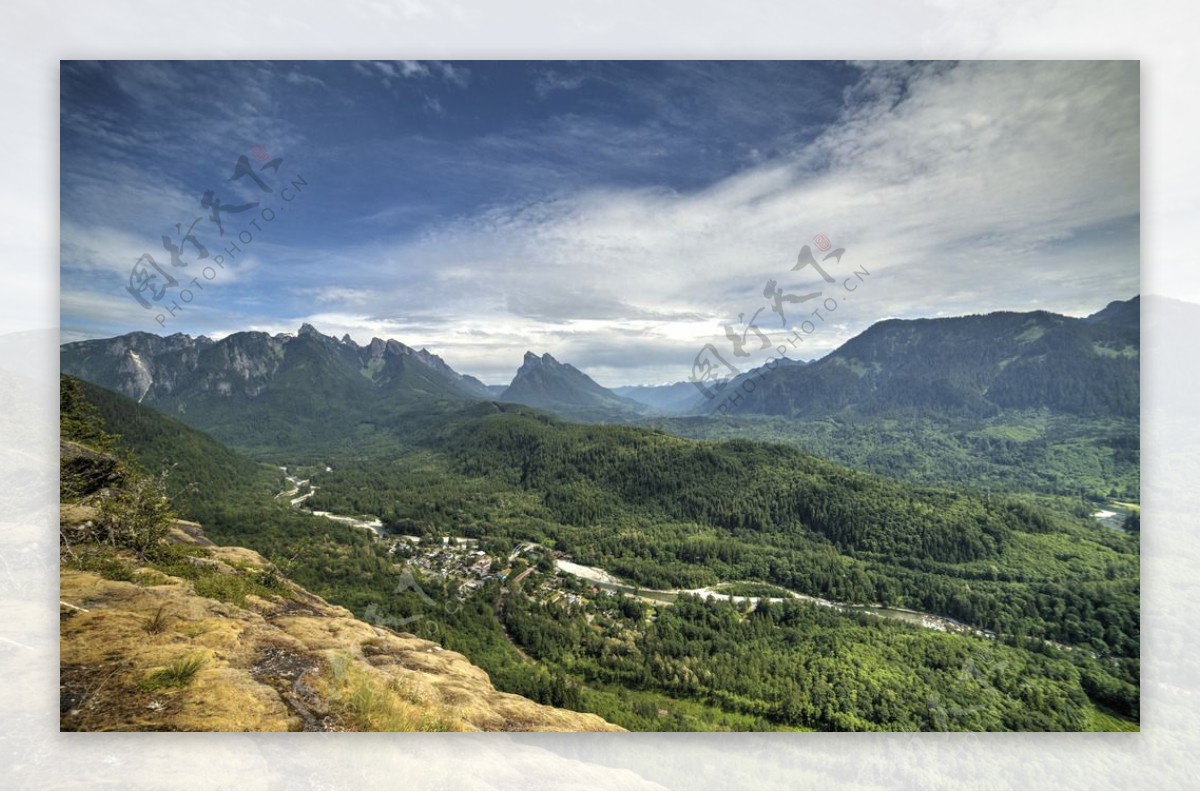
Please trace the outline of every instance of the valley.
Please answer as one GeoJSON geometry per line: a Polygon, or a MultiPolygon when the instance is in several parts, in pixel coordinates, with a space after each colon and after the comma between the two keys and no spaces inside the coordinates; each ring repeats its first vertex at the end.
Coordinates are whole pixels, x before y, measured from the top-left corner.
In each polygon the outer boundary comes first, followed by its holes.
{"type": "Polygon", "coordinates": [[[1130,413],[1131,310],[1115,304],[1086,322],[1039,314],[975,318],[955,324],[889,323],[820,362],[780,369],[787,381],[763,392],[810,392],[824,411],[668,415],[685,399],[678,388],[662,393],[659,407],[611,392],[571,365],[531,353],[503,391],[459,374],[433,353],[378,339],[364,346],[305,327],[297,334],[236,333],[220,340],[137,335],[63,346],[63,369],[83,376],[83,393],[143,468],[165,471],[174,506],[216,541],[249,546],[301,585],[369,623],[436,642],[485,669],[497,689],[637,730],[1072,730],[1137,727],[1140,650],[1137,421],[1130,413]],[[1101,349],[1056,386],[1019,384],[1062,375],[1059,357],[1101,349]],[[1113,385],[1081,398],[1077,378],[1113,385]],[[1013,336],[985,346],[978,333],[1013,336]]]}

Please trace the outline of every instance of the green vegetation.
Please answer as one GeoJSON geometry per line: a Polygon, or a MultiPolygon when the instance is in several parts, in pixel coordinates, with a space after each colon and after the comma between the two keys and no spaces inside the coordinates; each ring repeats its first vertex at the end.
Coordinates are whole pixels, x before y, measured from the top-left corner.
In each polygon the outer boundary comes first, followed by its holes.
{"type": "MultiPolygon", "coordinates": [[[[482,404],[463,411],[405,415],[403,441],[374,428],[356,447],[280,462],[309,465],[317,490],[308,505],[342,514],[374,514],[398,534],[476,536],[487,553],[502,557],[518,542],[532,540],[645,586],[671,589],[752,580],[842,601],[875,602],[945,615],[1001,634],[999,640],[952,634],[790,602],[751,610],[683,596],[670,606],[648,605],[630,597],[603,598],[572,582],[585,603],[547,602],[531,594],[537,581],[554,577],[545,565],[505,591],[495,579],[462,599],[452,581],[415,575],[421,592],[400,588],[403,554],[360,529],[309,516],[273,496],[284,487],[277,470],[248,461],[193,430],[101,389],[85,386],[108,427],[148,467],[170,461],[177,508],[219,543],[246,545],[264,554],[294,581],[373,622],[434,640],[486,669],[497,687],[549,704],[593,712],[632,729],[1076,729],[1126,726],[1138,718],[1138,561],[1136,536],[1098,527],[1047,499],[910,484],[849,470],[791,448],[748,442],[696,442],[649,430],[564,424],[528,408],[482,404]],[[230,479],[207,463],[223,453],[243,474],[230,479]],[[125,426],[136,415],[136,434],[125,426]]],[[[147,563],[166,574],[205,576],[203,563],[149,553],[147,563]]],[[[351,684],[346,711],[370,712],[369,694],[356,698],[351,684]]],[[[239,576],[250,594],[270,582],[249,574],[239,576]]]]}
{"type": "Polygon", "coordinates": [[[98,410],[89,398],[87,391],[95,389],[72,377],[60,375],[60,435],[62,439],[86,445],[100,451],[109,450],[114,438],[104,430],[104,422],[98,410]]]}
{"type": "MultiPolygon", "coordinates": [[[[94,435],[99,430],[103,439],[101,448],[110,449],[126,456],[135,456],[138,463],[146,470],[164,471],[168,480],[167,494],[180,513],[186,513],[199,503],[215,503],[228,493],[235,497],[283,483],[282,475],[276,468],[253,461],[181,422],[169,419],[130,400],[92,384],[63,376],[60,392],[71,395],[63,398],[64,412],[72,404],[63,425],[64,437],[68,426],[83,424],[94,435]],[[97,428],[102,420],[102,426],[119,427],[117,435],[105,433],[97,428]]],[[[87,437],[81,437],[78,442],[89,443],[87,437]]]]}
{"type": "Polygon", "coordinates": [[[86,545],[76,548],[68,548],[68,553],[61,561],[81,570],[96,573],[109,580],[133,582],[136,577],[134,564],[118,555],[114,549],[103,545],[86,545]]]}
{"type": "Polygon", "coordinates": [[[787,591],[779,587],[768,584],[755,582],[734,582],[721,584],[714,587],[715,591],[735,597],[742,597],[785,598],[790,596],[787,591]]]}
{"type": "MultiPolygon", "coordinates": [[[[1084,691],[1084,676],[1104,672],[1096,666],[1079,666],[1066,653],[1044,645],[1015,647],[980,638],[951,635],[869,617],[848,618],[829,609],[798,602],[762,603],[753,609],[686,596],[650,615],[629,615],[631,598],[616,604],[601,596],[596,607],[538,604],[520,596],[505,609],[510,632],[540,661],[594,684],[612,688],[659,692],[673,699],[700,702],[747,718],[743,725],[767,723],[766,728],[801,727],[828,730],[1083,730],[1092,705],[1084,691]]],[[[607,713],[625,726],[639,721],[622,712],[607,713]]],[[[633,708],[633,716],[648,714],[633,708]]]]}
{"type": "Polygon", "coordinates": [[[139,559],[144,559],[147,553],[157,546],[168,532],[173,515],[163,481],[139,475],[131,475],[119,489],[99,495],[99,518],[97,522],[100,540],[134,551],[139,559]]]}
{"type": "Polygon", "coordinates": [[[186,687],[205,666],[205,659],[200,654],[186,658],[182,658],[172,661],[168,666],[153,673],[140,683],[139,687],[144,691],[151,691],[163,688],[179,688],[186,687]]]}
{"type": "Polygon", "coordinates": [[[836,601],[893,605],[938,614],[1007,635],[1046,638],[1125,658],[1138,656],[1138,559],[1136,538],[1013,495],[977,496],[951,488],[919,487],[849,470],[786,447],[745,442],[702,443],[638,429],[567,424],[523,408],[507,408],[476,416],[462,414],[426,436],[422,447],[390,459],[337,460],[331,473],[319,474],[312,508],[378,515],[388,527],[401,533],[450,534],[516,541],[534,540],[638,584],[654,588],[693,588],[723,581],[756,580],[836,601]]]}
{"type": "Polygon", "coordinates": [[[290,593],[272,570],[232,570],[216,565],[207,558],[209,551],[204,548],[194,548],[171,544],[160,544],[149,553],[146,566],[160,573],[192,581],[196,594],[244,607],[248,594],[266,598],[277,595],[286,595],[290,593]]]}
{"type": "Polygon", "coordinates": [[[65,503],[85,501],[96,510],[96,518],[62,539],[63,543],[100,544],[133,551],[140,561],[161,541],[168,531],[174,516],[165,489],[165,476],[151,477],[129,459],[121,459],[109,452],[116,439],[105,432],[98,411],[85,397],[78,381],[63,377],[60,384],[61,445],[60,466],[60,499],[65,503]]]}
{"type": "Polygon", "coordinates": [[[746,439],[786,444],[844,465],[918,483],[967,485],[981,494],[989,490],[1037,493],[1070,497],[1077,505],[1082,494],[1092,506],[1109,498],[1138,499],[1140,490],[1139,461],[1139,428],[1136,420],[1124,418],[1091,418],[1053,414],[1047,411],[1005,411],[986,419],[952,419],[911,416],[904,419],[878,416],[801,419],[751,415],[657,419],[642,423],[679,436],[709,440],[746,439]]]}
{"type": "Polygon", "coordinates": [[[1084,731],[1097,732],[1135,732],[1140,730],[1137,724],[1116,716],[1097,707],[1092,707],[1086,712],[1087,718],[1084,731]]]}

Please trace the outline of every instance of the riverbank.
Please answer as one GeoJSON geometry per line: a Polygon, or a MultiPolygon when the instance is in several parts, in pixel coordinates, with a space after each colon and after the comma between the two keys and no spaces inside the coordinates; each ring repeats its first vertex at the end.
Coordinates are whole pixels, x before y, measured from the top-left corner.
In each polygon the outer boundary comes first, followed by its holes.
{"type": "Polygon", "coordinates": [[[559,559],[554,563],[560,571],[588,581],[604,589],[630,596],[635,596],[652,603],[673,603],[678,596],[687,595],[753,606],[764,600],[770,603],[781,603],[787,601],[800,601],[849,613],[861,613],[877,617],[903,621],[929,629],[976,635],[982,637],[995,638],[994,632],[976,628],[949,618],[903,608],[889,607],[878,604],[859,604],[838,602],[777,587],[788,594],[783,597],[759,597],[731,595],[716,589],[730,583],[720,583],[713,586],[690,589],[659,590],[632,585],[621,580],[605,570],[559,559]]]}

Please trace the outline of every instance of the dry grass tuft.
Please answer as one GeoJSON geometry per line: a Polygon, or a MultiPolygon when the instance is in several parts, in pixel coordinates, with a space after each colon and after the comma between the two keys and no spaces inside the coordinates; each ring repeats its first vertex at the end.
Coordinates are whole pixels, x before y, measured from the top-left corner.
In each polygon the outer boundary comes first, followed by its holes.
{"type": "Polygon", "coordinates": [[[201,655],[194,655],[187,658],[181,658],[173,661],[164,668],[154,672],[139,684],[139,688],[144,691],[151,691],[163,688],[182,688],[190,684],[196,676],[205,666],[205,658],[201,655]]]}

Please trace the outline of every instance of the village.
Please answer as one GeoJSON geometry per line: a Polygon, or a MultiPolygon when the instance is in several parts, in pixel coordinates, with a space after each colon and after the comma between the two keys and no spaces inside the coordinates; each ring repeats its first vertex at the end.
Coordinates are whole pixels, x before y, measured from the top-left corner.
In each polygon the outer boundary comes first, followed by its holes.
{"type": "Polygon", "coordinates": [[[582,605],[597,597],[609,598],[613,594],[589,582],[561,572],[558,565],[564,555],[532,543],[522,542],[508,552],[495,548],[481,549],[481,541],[471,538],[445,536],[432,538],[400,535],[391,539],[389,551],[424,577],[458,584],[457,592],[461,597],[475,594],[491,581],[522,587],[524,593],[539,602],[582,605]],[[524,583],[536,572],[542,572],[528,582],[524,583]]]}

